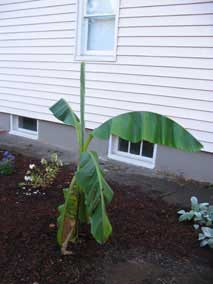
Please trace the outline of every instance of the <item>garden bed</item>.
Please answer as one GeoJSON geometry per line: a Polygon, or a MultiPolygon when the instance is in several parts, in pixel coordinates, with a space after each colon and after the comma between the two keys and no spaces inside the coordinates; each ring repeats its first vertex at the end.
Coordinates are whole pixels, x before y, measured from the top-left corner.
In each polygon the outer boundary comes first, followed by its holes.
{"type": "Polygon", "coordinates": [[[29,195],[23,190],[18,188],[18,183],[22,181],[29,164],[36,161],[16,154],[16,169],[14,175],[6,177],[0,176],[0,206],[1,210],[0,219],[0,284],[46,284],[51,283],[55,284],[64,283],[94,284],[99,283],[113,284],[120,283],[138,284],[149,283],[153,284],[198,283],[213,283],[213,252],[207,248],[201,249],[197,240],[197,234],[191,225],[178,223],[177,208],[173,205],[169,205],[156,196],[151,197],[136,188],[112,184],[115,194],[114,199],[108,210],[113,227],[113,234],[109,242],[102,246],[97,244],[88,233],[88,228],[83,228],[80,243],[72,247],[74,255],[62,257],[56,242],[56,230],[57,206],[63,202],[62,189],[68,186],[73,172],[73,166],[64,167],[60,172],[54,184],[49,188],[29,195]]]}

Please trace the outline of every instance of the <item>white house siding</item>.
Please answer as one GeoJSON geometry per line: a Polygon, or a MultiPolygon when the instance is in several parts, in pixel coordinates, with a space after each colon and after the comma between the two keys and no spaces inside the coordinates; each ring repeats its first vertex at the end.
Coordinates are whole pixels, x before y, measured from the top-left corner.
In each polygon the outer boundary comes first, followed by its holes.
{"type": "MultiPolygon", "coordinates": [[[[149,110],[167,115],[174,119],[191,131],[205,146],[206,151],[213,152],[213,1],[194,0],[121,0],[118,37],[117,58],[116,62],[101,63],[97,62],[87,64],[87,102],[86,109],[87,127],[92,128],[109,118],[125,111],[140,110],[149,110]]],[[[74,110],[78,112],[79,108],[79,62],[75,62],[77,0],[1,0],[0,5],[0,112],[22,115],[50,121],[55,121],[48,109],[58,98],[63,97],[71,103],[74,110]]]]}

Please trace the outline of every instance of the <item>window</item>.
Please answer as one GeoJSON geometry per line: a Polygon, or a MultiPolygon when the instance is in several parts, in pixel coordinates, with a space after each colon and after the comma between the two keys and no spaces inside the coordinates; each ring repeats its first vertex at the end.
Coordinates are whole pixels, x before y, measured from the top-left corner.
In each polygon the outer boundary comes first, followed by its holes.
{"type": "Polygon", "coordinates": [[[77,43],[77,58],[82,59],[82,57],[87,59],[96,60],[114,60],[115,55],[117,27],[118,17],[118,4],[119,0],[79,0],[79,15],[77,43]]]}
{"type": "Polygon", "coordinates": [[[38,139],[38,121],[35,119],[30,118],[21,116],[11,115],[11,122],[10,133],[28,138],[34,139],[38,139]]]}
{"type": "Polygon", "coordinates": [[[20,117],[18,118],[18,122],[19,126],[18,124],[19,129],[31,131],[37,132],[37,121],[34,119],[29,118],[25,117],[20,117]]]}
{"type": "Polygon", "coordinates": [[[109,156],[110,158],[124,162],[130,163],[135,165],[142,166],[149,168],[154,168],[156,155],[157,147],[156,145],[147,141],[142,141],[137,143],[133,143],[118,137],[111,137],[110,141],[109,150],[109,156]]]}

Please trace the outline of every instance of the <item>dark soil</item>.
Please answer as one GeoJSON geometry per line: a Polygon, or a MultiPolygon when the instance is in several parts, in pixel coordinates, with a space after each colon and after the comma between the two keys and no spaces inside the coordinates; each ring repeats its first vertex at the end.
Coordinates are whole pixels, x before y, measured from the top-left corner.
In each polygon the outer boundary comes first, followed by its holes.
{"type": "MultiPolygon", "coordinates": [[[[68,283],[90,284],[103,283],[111,284],[118,283],[122,284],[129,283],[145,284],[206,283],[213,283],[213,252],[207,248],[201,249],[197,240],[197,234],[190,224],[179,224],[176,213],[179,208],[167,204],[156,196],[150,197],[138,189],[112,184],[115,194],[114,199],[108,210],[113,227],[113,234],[109,242],[102,246],[97,244],[85,230],[81,233],[81,243],[72,247],[75,255],[62,257],[56,242],[56,230],[57,206],[63,202],[62,189],[68,185],[72,176],[73,166],[66,166],[59,174],[56,181],[51,187],[36,194],[28,195],[23,190],[18,188],[18,183],[22,181],[29,164],[34,161],[16,154],[16,170],[12,176],[4,177],[0,176],[0,284],[46,284],[50,283],[57,284],[68,283]]],[[[158,181],[153,179],[154,184],[158,181]]]]}

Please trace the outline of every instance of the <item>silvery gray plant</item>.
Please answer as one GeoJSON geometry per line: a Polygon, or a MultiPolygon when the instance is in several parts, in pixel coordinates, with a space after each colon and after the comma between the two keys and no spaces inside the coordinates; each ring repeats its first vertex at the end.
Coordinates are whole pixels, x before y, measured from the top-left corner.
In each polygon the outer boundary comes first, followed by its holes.
{"type": "Polygon", "coordinates": [[[193,196],[192,198],[191,196],[191,210],[189,211],[182,210],[178,211],[179,216],[180,214],[179,220],[180,222],[193,220],[196,223],[192,226],[197,230],[200,230],[199,237],[201,247],[208,245],[213,249],[213,206],[208,203],[199,203],[197,198],[193,196]]]}
{"type": "Polygon", "coordinates": [[[199,235],[199,240],[201,241],[200,246],[203,247],[207,245],[211,248],[213,248],[213,228],[207,227],[202,227],[201,230],[202,231],[199,235]]]}

